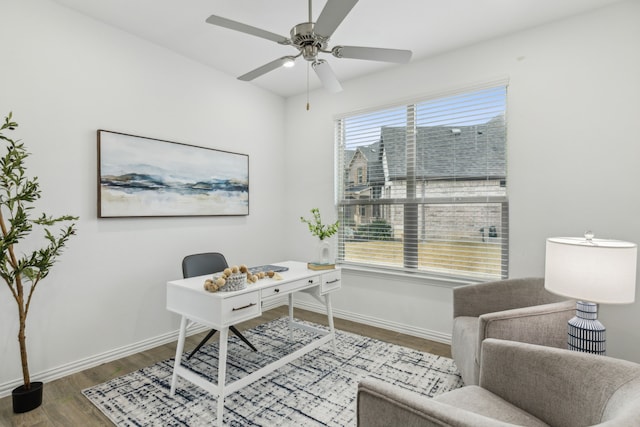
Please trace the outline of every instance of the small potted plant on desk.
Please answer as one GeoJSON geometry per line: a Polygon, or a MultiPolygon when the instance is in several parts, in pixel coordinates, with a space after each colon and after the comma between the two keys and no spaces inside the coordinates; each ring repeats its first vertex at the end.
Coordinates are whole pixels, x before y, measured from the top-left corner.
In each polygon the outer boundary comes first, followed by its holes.
{"type": "Polygon", "coordinates": [[[2,173],[0,180],[0,275],[6,284],[10,295],[16,302],[19,319],[18,337],[23,377],[23,384],[12,391],[14,413],[27,412],[41,405],[42,399],[42,382],[32,382],[29,375],[25,330],[27,316],[30,308],[34,291],[38,285],[47,275],[71,235],[76,233],[75,223],[62,227],[56,236],[47,228],[61,222],[75,221],[79,218],[66,215],[55,218],[43,214],[35,220],[31,218],[32,205],[41,195],[37,178],[30,178],[25,175],[25,161],[29,154],[22,143],[4,136],[3,131],[13,130],[19,125],[11,120],[13,115],[9,113],[0,129],[0,143],[6,146],[6,150],[0,158],[0,166],[2,173]],[[43,231],[46,245],[29,253],[18,253],[18,244],[29,238],[29,248],[33,243],[34,228],[43,231]]]}
{"type": "Polygon", "coordinates": [[[314,269],[321,269],[332,268],[335,266],[331,263],[330,256],[330,247],[329,242],[325,239],[329,238],[339,230],[339,220],[332,224],[325,225],[322,223],[320,213],[318,208],[314,208],[310,210],[314,218],[311,221],[303,217],[300,217],[301,222],[306,223],[312,235],[319,238],[318,258],[316,262],[308,263],[308,267],[314,269]]]}

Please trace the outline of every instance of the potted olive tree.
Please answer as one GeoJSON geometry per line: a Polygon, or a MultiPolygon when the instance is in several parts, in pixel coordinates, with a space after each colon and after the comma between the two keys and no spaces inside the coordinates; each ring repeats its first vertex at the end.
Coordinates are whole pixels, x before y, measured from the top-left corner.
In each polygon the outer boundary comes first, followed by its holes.
{"type": "MultiPolygon", "coordinates": [[[[66,215],[58,217],[52,217],[44,214],[32,219],[33,203],[42,196],[37,177],[30,178],[25,174],[26,170],[25,161],[29,155],[23,143],[5,136],[3,132],[13,130],[19,125],[11,120],[13,114],[9,113],[0,129],[0,143],[5,145],[4,155],[0,155],[0,166],[2,173],[0,180],[0,275],[8,287],[10,297],[16,301],[19,320],[18,337],[23,377],[23,384],[13,390],[13,409],[15,413],[31,411],[42,403],[42,382],[31,382],[28,364],[25,330],[27,316],[31,307],[32,299],[35,290],[48,273],[60,254],[67,241],[76,231],[75,222],[77,217],[66,215]],[[19,249],[20,244],[27,242],[29,248],[34,248],[34,234],[43,234],[40,249],[23,252],[19,249]],[[56,224],[62,224],[60,229],[54,234],[49,229],[56,224]]],[[[0,297],[7,295],[0,292],[0,297]]]]}

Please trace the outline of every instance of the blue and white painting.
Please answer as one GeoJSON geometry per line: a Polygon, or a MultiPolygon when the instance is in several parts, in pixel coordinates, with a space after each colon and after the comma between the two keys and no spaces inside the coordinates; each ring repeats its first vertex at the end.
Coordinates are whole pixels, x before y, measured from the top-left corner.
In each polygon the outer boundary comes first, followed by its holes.
{"type": "Polygon", "coordinates": [[[248,155],[228,152],[107,131],[98,130],[99,175],[98,217],[172,216],[248,215],[249,203],[249,166],[248,155]]]}

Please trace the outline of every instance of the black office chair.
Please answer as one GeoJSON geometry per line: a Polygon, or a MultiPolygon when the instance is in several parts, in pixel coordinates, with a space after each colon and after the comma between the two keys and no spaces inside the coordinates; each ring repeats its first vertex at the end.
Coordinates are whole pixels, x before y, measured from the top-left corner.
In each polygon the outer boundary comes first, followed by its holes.
{"type": "MultiPolygon", "coordinates": [[[[183,259],[182,264],[183,277],[186,278],[216,273],[222,271],[229,266],[224,256],[220,253],[210,252],[212,253],[204,253],[188,255],[183,259]]],[[[187,357],[189,359],[218,331],[213,328],[187,357]]],[[[233,325],[228,328],[254,351],[258,351],[233,325]]]]}

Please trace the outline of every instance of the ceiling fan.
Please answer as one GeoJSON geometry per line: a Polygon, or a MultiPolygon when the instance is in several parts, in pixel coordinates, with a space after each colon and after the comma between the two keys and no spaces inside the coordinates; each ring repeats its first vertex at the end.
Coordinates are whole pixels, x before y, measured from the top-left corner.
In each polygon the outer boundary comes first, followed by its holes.
{"type": "Polygon", "coordinates": [[[316,22],[312,22],[312,0],[308,0],[309,8],[308,22],[304,22],[294,26],[290,31],[290,38],[212,14],[206,21],[208,23],[270,40],[282,45],[290,45],[298,49],[298,54],[279,58],[238,77],[239,80],[250,81],[282,66],[289,67],[294,65],[294,60],[301,56],[310,63],[324,87],[331,92],[339,92],[343,89],[334,72],[327,61],[318,57],[320,53],[332,54],[335,58],[345,58],[380,61],[398,63],[408,63],[413,53],[409,50],[405,50],[350,46],[335,46],[330,49],[328,45],[330,37],[359,0],[328,0],[318,18],[316,22]]]}

